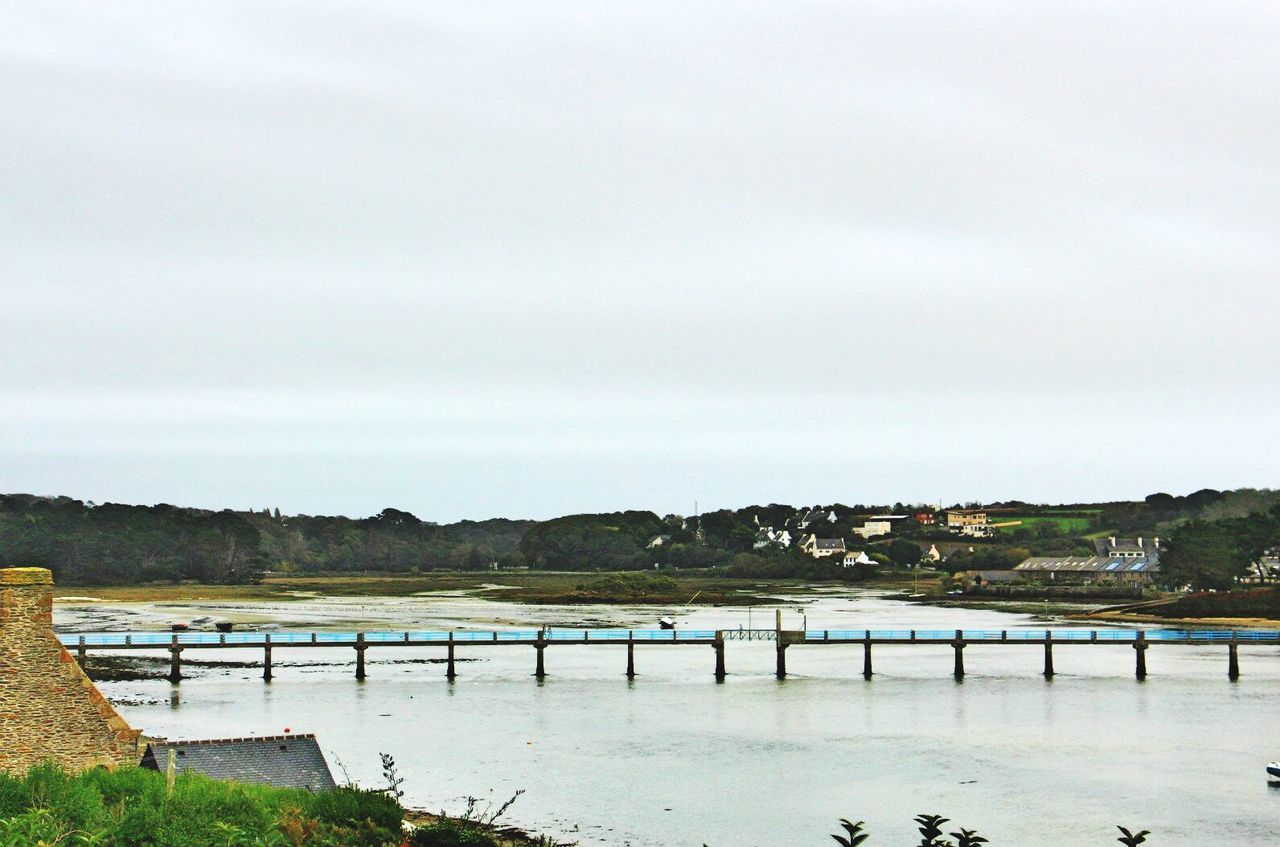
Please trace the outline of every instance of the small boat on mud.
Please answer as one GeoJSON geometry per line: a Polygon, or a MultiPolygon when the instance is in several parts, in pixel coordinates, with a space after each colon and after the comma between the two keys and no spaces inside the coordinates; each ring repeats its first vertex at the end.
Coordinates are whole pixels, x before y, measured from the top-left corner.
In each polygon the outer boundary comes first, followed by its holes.
{"type": "Polygon", "coordinates": [[[1270,779],[1280,781],[1280,761],[1273,761],[1266,766],[1267,773],[1270,779]]]}
{"type": "Polygon", "coordinates": [[[664,630],[673,630],[676,626],[676,621],[671,616],[664,616],[659,619],[660,628],[664,630]]]}

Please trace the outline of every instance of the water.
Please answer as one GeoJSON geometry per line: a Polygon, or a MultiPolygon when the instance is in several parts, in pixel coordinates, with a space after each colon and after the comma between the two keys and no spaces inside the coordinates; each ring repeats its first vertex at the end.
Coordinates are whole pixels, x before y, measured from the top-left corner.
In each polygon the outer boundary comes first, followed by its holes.
{"type": "MultiPolygon", "coordinates": [[[[394,753],[412,806],[458,811],[469,793],[497,806],[518,789],[527,790],[508,815],[511,822],[588,845],[789,845],[822,845],[841,817],[868,820],[875,845],[911,844],[912,816],[934,811],[987,835],[997,846],[1113,845],[1116,824],[1154,830],[1152,845],[1258,845],[1280,834],[1280,790],[1269,787],[1261,767],[1279,754],[1280,647],[1240,647],[1241,680],[1226,680],[1226,648],[1155,645],[1148,652],[1149,679],[1135,682],[1131,646],[1059,646],[1054,680],[1042,679],[1042,647],[971,646],[962,683],[952,680],[952,651],[946,647],[876,647],[874,680],[864,681],[859,646],[790,648],[787,681],[774,680],[772,644],[729,642],[727,682],[716,685],[712,648],[639,646],[635,682],[625,680],[625,647],[551,647],[546,654],[548,679],[534,681],[532,648],[459,648],[459,679],[446,683],[439,649],[370,649],[367,682],[355,683],[351,657],[338,650],[276,649],[275,682],[265,685],[256,666],[187,667],[192,676],[175,689],[163,681],[109,682],[100,686],[136,728],[174,738],[315,731],[326,749],[359,783],[378,784],[378,751],[394,753]]],[[[337,629],[585,625],[652,626],[655,613],[646,609],[525,607],[453,595],[404,599],[311,601],[295,604],[193,604],[187,607],[109,606],[57,610],[61,629],[91,629],[203,614],[314,627],[320,620],[337,629]]],[[[1008,629],[1044,623],[1022,615],[910,605],[850,592],[804,601],[808,628],[1008,629]]],[[[715,629],[748,625],[747,609],[699,607],[680,615],[683,627],[715,629]]],[[[187,659],[258,662],[261,651],[188,652],[187,659]]],[[[755,611],[751,624],[769,626],[773,615],[755,611]]],[[[786,625],[800,627],[801,615],[789,609],[786,625]]]]}

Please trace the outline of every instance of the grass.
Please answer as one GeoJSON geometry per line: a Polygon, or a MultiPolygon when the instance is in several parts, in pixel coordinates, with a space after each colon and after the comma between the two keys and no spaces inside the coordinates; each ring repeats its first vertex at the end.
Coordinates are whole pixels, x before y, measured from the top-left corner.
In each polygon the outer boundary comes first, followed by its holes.
{"type": "Polygon", "coordinates": [[[1000,514],[992,516],[992,522],[1002,522],[1008,520],[1017,520],[1022,522],[1019,526],[1001,527],[996,530],[1003,534],[1008,534],[1020,529],[1035,529],[1046,524],[1054,526],[1060,534],[1069,535],[1076,535],[1091,529],[1094,522],[1088,518],[1069,516],[1058,516],[1045,514],[1029,515],[1008,515],[1000,514]]]}
{"type": "Polygon", "coordinates": [[[396,802],[382,793],[348,788],[316,793],[257,785],[217,781],[195,774],[178,774],[172,792],[167,789],[165,774],[140,768],[96,769],[73,775],[48,762],[17,776],[0,774],[0,847],[47,845],[98,845],[104,847],[379,847],[399,843],[404,812],[396,802]]]}

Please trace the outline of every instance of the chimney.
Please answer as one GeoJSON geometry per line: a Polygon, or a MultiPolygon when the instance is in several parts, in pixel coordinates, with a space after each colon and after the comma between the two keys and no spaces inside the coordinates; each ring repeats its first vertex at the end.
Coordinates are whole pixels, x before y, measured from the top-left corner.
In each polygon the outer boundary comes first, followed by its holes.
{"type": "Polygon", "coordinates": [[[1144,542],[1143,537],[1139,536],[1137,539],[1137,545],[1140,549],[1144,547],[1143,540],[1144,542]]]}
{"type": "Polygon", "coordinates": [[[1114,549],[1116,547],[1117,537],[1115,536],[1110,536],[1108,540],[1109,540],[1109,544],[1110,548],[1114,549]]]}

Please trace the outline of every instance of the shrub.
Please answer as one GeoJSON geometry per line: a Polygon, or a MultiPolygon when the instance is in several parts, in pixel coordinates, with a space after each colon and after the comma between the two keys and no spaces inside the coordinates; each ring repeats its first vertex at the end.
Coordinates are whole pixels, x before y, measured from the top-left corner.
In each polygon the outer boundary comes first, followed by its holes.
{"type": "Polygon", "coordinates": [[[349,826],[368,821],[378,828],[397,832],[402,828],[403,810],[394,799],[379,791],[369,791],[345,787],[306,796],[302,806],[307,814],[319,821],[338,826],[349,826]]]}
{"type": "Polygon", "coordinates": [[[419,827],[410,838],[409,843],[413,847],[499,847],[499,842],[493,834],[468,823],[446,819],[441,819],[430,824],[419,827]]]}

